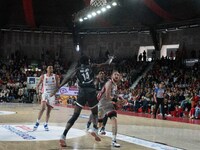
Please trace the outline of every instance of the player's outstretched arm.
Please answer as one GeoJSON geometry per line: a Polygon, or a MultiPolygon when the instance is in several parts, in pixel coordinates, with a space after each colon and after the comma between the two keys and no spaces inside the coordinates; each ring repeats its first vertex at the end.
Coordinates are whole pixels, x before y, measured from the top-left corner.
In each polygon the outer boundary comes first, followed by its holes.
{"type": "Polygon", "coordinates": [[[57,87],[51,95],[52,96],[56,94],[59,89],[63,86],[71,79],[75,76],[77,69],[76,69],[72,71],[67,73],[59,86],[57,86],[57,87]]]}
{"type": "Polygon", "coordinates": [[[99,64],[92,64],[92,67],[101,67],[106,65],[110,65],[112,62],[114,58],[114,56],[109,56],[108,60],[106,62],[99,64]]]}

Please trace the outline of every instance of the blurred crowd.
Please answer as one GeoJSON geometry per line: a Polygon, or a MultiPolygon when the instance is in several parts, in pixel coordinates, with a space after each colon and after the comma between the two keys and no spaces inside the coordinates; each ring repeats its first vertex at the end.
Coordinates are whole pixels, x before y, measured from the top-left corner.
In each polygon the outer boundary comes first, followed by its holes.
{"type": "MultiPolygon", "coordinates": [[[[164,108],[167,116],[172,116],[181,117],[200,118],[200,106],[199,102],[200,90],[200,80],[199,76],[200,72],[200,66],[198,62],[193,67],[188,67],[183,64],[177,63],[176,60],[172,60],[165,58],[151,62],[153,65],[152,69],[145,74],[143,74],[147,67],[149,66],[150,62],[142,61],[138,61],[134,58],[130,58],[128,59],[115,59],[112,64],[108,67],[103,67],[99,69],[101,70],[96,70],[96,74],[102,72],[106,81],[111,75],[113,69],[117,68],[122,76],[121,82],[118,86],[119,90],[119,94],[124,97],[128,102],[122,107],[122,111],[132,111],[140,113],[153,113],[155,104],[153,96],[154,92],[157,87],[159,83],[163,83],[165,87],[165,99],[164,97],[165,104],[164,108]],[[136,87],[132,90],[131,86],[136,80],[140,75],[143,78],[138,82],[136,87]]],[[[6,61],[0,61],[0,102],[14,102],[16,99],[19,102],[31,102],[37,101],[37,95],[35,89],[27,89],[27,77],[38,77],[45,72],[47,65],[54,65],[54,73],[60,75],[61,80],[68,67],[70,63],[65,64],[58,60],[52,60],[47,62],[43,61],[39,62],[37,68],[33,66],[24,58],[20,59],[10,59],[6,61]]],[[[77,86],[76,81],[76,77],[67,84],[70,86],[77,86]]],[[[69,100],[68,103],[74,103],[69,100]]]]}

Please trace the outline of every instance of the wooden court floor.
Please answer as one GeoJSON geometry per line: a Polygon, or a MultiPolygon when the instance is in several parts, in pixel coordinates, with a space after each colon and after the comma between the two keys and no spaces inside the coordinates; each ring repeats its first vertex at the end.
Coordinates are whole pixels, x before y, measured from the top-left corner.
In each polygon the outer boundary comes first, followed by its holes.
{"type": "MultiPolygon", "coordinates": [[[[80,150],[113,150],[117,149],[122,150],[148,150],[152,149],[173,150],[177,150],[181,149],[188,150],[200,150],[200,124],[193,124],[156,119],[132,116],[124,115],[118,115],[118,141],[121,145],[120,149],[111,147],[111,125],[109,120],[106,129],[107,133],[105,136],[101,136],[101,142],[96,142],[90,134],[84,130],[90,113],[90,110],[83,110],[79,118],[72,128],[69,133],[69,139],[67,136],[67,149],[80,150]]],[[[21,104],[1,103],[0,106],[0,150],[56,150],[61,149],[58,141],[67,121],[71,116],[73,112],[73,108],[62,107],[56,106],[52,112],[49,123],[50,131],[44,131],[42,124],[44,122],[45,114],[43,116],[38,131],[32,132],[30,131],[35,123],[40,108],[40,104],[21,104]],[[8,115],[1,113],[2,112],[12,111],[17,113],[8,115]]]]}

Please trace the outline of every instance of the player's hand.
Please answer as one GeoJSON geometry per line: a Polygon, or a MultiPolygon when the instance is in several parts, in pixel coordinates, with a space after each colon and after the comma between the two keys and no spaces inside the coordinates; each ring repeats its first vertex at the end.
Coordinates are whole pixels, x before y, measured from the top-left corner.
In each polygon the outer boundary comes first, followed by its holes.
{"type": "Polygon", "coordinates": [[[112,62],[114,58],[114,54],[113,56],[108,56],[109,60],[108,58],[108,64],[110,65],[112,62]]]}

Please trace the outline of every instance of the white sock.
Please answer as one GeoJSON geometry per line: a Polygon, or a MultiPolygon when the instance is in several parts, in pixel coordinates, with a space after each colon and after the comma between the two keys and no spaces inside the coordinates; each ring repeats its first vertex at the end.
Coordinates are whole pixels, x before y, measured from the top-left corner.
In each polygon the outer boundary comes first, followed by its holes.
{"type": "Polygon", "coordinates": [[[116,135],[113,135],[112,140],[112,141],[116,141],[116,135]]]}
{"type": "Polygon", "coordinates": [[[40,120],[37,119],[36,123],[37,121],[39,124],[40,120]]]}

